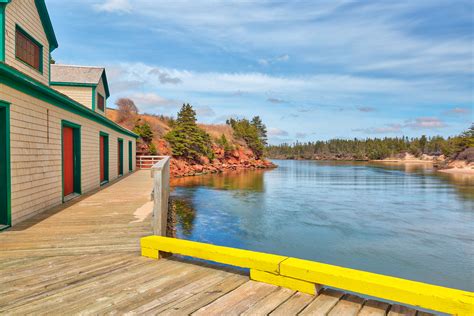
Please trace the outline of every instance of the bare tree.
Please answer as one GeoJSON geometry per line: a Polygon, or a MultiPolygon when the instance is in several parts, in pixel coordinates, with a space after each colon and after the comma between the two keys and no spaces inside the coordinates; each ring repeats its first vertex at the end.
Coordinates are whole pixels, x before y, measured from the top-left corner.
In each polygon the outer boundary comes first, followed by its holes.
{"type": "Polygon", "coordinates": [[[119,119],[118,117],[119,122],[123,122],[128,120],[132,118],[137,114],[138,114],[138,109],[133,100],[132,100],[128,98],[120,98],[115,103],[117,106],[119,114],[119,119]]]}

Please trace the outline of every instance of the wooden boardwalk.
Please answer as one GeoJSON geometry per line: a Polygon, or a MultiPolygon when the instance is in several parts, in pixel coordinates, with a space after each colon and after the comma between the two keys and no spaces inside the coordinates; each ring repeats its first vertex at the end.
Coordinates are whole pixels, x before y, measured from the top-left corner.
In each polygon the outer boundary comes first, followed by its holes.
{"type": "Polygon", "coordinates": [[[80,314],[137,314],[184,315],[188,314],[203,315],[223,314],[228,315],[383,315],[427,315],[404,307],[368,300],[352,295],[328,289],[316,297],[271,285],[250,281],[247,274],[215,266],[172,258],[158,261],[140,256],[139,238],[151,234],[150,215],[152,205],[149,200],[152,183],[149,171],[139,171],[93,194],[86,195],[57,208],[40,214],[0,234],[0,315],[39,314],[59,315],[80,314]]]}

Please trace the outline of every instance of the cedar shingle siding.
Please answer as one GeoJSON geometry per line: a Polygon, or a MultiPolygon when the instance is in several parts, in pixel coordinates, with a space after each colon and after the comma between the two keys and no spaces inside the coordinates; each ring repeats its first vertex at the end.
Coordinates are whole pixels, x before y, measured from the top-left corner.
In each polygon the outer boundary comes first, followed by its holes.
{"type": "MultiPolygon", "coordinates": [[[[8,80],[0,81],[0,101],[10,102],[10,158],[11,180],[11,224],[13,225],[33,215],[62,203],[63,199],[61,124],[65,121],[79,125],[81,138],[80,162],[81,186],[80,190],[82,194],[100,187],[99,136],[101,132],[109,134],[109,182],[118,176],[118,159],[117,154],[118,138],[123,139],[125,144],[132,141],[132,165],[135,170],[135,158],[136,138],[130,133],[124,132],[110,124],[94,118],[93,107],[93,92],[106,96],[105,84],[101,77],[94,87],[86,86],[57,86],[51,87],[72,99],[65,108],[60,104],[50,104],[47,97],[27,93],[28,89],[23,89],[20,83],[10,85],[8,80]],[[87,114],[80,115],[66,109],[71,104],[80,107],[75,101],[90,109],[87,114]]],[[[5,40],[5,64],[15,68],[19,76],[30,77],[45,86],[49,86],[49,44],[34,0],[14,0],[6,5],[5,14],[6,25],[5,40]],[[28,56],[24,55],[15,57],[15,36],[16,26],[20,26],[43,47],[43,61],[28,59],[33,51],[29,50],[28,56]],[[25,63],[31,63],[35,66],[42,65],[42,73],[25,63]]],[[[123,164],[129,166],[129,147],[124,145],[123,164]]],[[[125,174],[129,172],[128,168],[123,168],[125,174]]],[[[97,113],[104,114],[95,107],[97,113]]],[[[0,72],[0,77],[7,74],[0,72]]]]}

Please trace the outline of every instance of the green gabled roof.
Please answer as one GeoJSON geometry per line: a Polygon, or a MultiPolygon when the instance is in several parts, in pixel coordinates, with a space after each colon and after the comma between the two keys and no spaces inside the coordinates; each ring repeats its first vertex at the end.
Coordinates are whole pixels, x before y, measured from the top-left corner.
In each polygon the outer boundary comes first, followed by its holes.
{"type": "Polygon", "coordinates": [[[51,52],[58,47],[58,44],[54,31],[48,11],[44,0],[35,0],[35,2],[42,24],[45,32],[49,42],[50,48],[50,52],[51,52]]]}

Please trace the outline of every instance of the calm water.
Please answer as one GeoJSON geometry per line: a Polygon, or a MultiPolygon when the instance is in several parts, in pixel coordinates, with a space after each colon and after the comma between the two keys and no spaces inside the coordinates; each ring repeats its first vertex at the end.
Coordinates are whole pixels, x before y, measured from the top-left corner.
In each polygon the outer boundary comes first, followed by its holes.
{"type": "Polygon", "coordinates": [[[412,165],[353,163],[337,163],[306,161],[275,161],[280,167],[270,171],[254,171],[178,179],[172,196],[179,199],[178,224],[178,237],[193,240],[302,258],[472,291],[474,287],[474,176],[439,175],[424,165],[412,165]]]}

